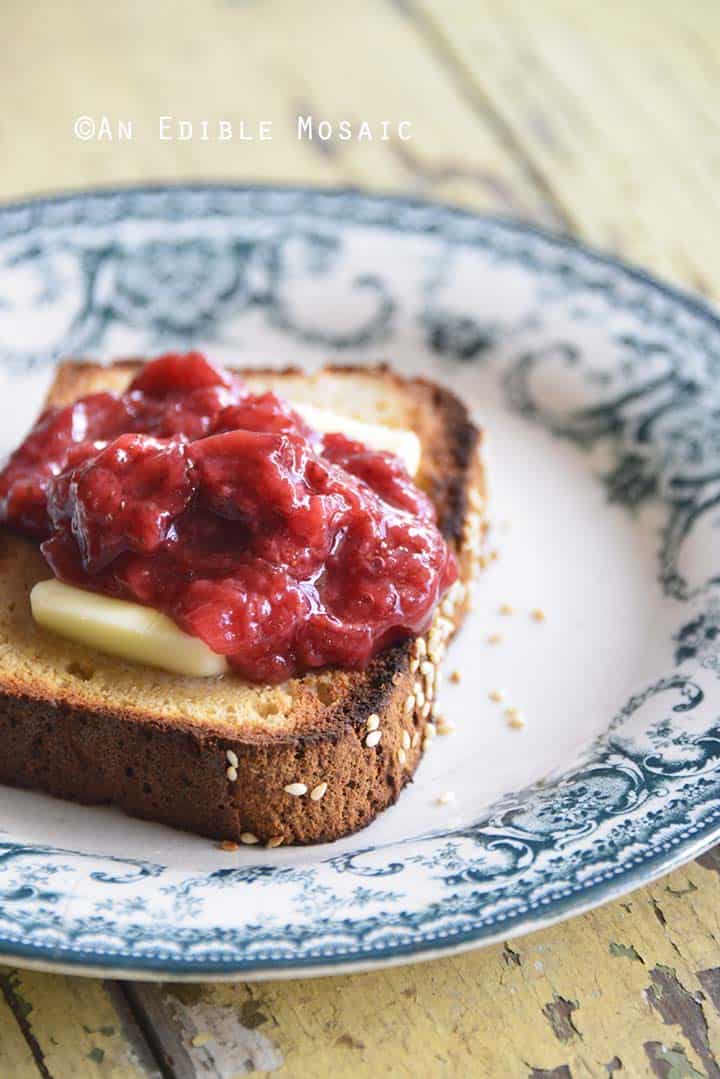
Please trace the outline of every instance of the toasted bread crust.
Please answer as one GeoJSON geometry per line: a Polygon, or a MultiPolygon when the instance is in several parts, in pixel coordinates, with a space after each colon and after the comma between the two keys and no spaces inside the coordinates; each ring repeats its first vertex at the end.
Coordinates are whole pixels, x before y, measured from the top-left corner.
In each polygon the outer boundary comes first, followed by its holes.
{"type": "MultiPolygon", "coordinates": [[[[334,672],[332,701],[322,707],[315,675],[295,681],[297,721],[281,728],[248,726],[216,719],[199,723],[190,715],[168,717],[139,705],[112,707],[93,693],[90,681],[54,693],[25,676],[6,671],[0,677],[0,783],[37,789],[86,804],[111,803],[134,815],[220,839],[238,841],[253,835],[259,842],[312,843],[332,840],[360,829],[397,798],[414,773],[423,752],[431,709],[415,698],[419,650],[439,663],[447,641],[463,619],[469,603],[469,584],[477,565],[485,490],[478,432],[462,403],[451,392],[424,379],[406,380],[383,365],[375,367],[329,367],[324,370],[336,378],[382,380],[388,394],[402,393],[417,404],[419,423],[427,422],[432,440],[423,439],[424,483],[437,507],[440,530],[459,555],[460,583],[442,606],[427,639],[406,641],[379,654],[364,672],[334,672]],[[377,745],[366,746],[368,716],[379,715],[381,738],[377,745]],[[237,759],[237,780],[228,779],[228,753],[237,759]],[[304,783],[308,793],[293,797],[284,787],[304,783]],[[322,783],[328,785],[321,799],[309,797],[322,783]]],[[[61,404],[101,388],[121,388],[140,361],[119,361],[108,368],[89,363],[62,363],[48,401],[61,404]]],[[[37,558],[33,544],[7,533],[1,557],[31,580],[37,558]]],[[[305,376],[298,369],[247,371],[249,377],[290,383],[305,376]]]]}

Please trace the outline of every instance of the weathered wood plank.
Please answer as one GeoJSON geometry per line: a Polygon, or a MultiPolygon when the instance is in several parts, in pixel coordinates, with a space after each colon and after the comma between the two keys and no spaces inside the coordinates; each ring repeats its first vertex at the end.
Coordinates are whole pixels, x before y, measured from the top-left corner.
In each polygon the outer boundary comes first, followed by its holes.
{"type": "Polygon", "coordinates": [[[95,1077],[99,1079],[162,1079],[162,1074],[144,1040],[126,1003],[115,985],[94,979],[77,978],[4,968],[0,969],[0,988],[9,1007],[0,1010],[0,1076],[15,1079],[36,1079],[38,1073],[46,1079],[65,1079],[70,1076],[95,1077]],[[6,1051],[14,1066],[4,1068],[6,1051]],[[26,1051],[22,1057],[17,1032],[26,1051]]]}
{"type": "Polygon", "coordinates": [[[717,172],[720,138],[720,6],[695,0],[679,5],[643,0],[631,4],[575,5],[559,0],[530,5],[521,0],[486,0],[470,5],[461,0],[407,0],[404,9],[458,86],[495,113],[508,141],[522,148],[534,177],[553,195],[573,231],[588,241],[620,252],[670,278],[720,296],[720,256],[712,223],[718,210],[717,172]]]}
{"type": "Polygon", "coordinates": [[[3,980],[3,975],[0,971],[0,1034],[0,1076],[17,1076],[21,1079],[35,1079],[43,1074],[35,1060],[29,1043],[22,1030],[22,1015],[15,1012],[8,1000],[7,986],[3,980]]]}
{"type": "Polygon", "coordinates": [[[331,184],[360,184],[374,189],[401,190],[555,223],[544,194],[498,138],[491,120],[466,103],[449,76],[437,64],[399,10],[381,0],[297,6],[287,0],[207,5],[175,3],[171,19],[165,4],[124,4],[105,9],[89,0],[74,0],[72,26],[62,5],[46,5],[41,14],[20,3],[0,6],[0,40],[14,42],[3,58],[3,123],[0,127],[0,198],[74,186],[184,177],[331,184]],[[413,141],[309,142],[296,139],[297,113],[336,122],[345,117],[354,123],[409,120],[413,125],[413,141]],[[195,122],[245,119],[253,132],[261,118],[273,121],[272,141],[159,141],[158,117],[169,114],[195,122]],[[73,137],[73,122],[80,115],[135,120],[133,141],[83,142],[73,137]]]}

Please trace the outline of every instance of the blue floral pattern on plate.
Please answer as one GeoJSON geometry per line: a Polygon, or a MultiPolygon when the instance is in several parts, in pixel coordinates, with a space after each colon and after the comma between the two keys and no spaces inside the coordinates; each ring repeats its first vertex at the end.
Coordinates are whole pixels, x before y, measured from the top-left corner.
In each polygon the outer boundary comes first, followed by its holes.
{"type": "Polygon", "coordinates": [[[635,515],[650,505],[658,515],[657,588],[678,605],[679,615],[663,669],[633,693],[578,762],[542,782],[503,797],[471,824],[437,829],[390,843],[365,845],[292,864],[256,862],[251,852],[236,864],[201,873],[77,848],[24,842],[5,833],[0,844],[0,953],[17,961],[203,977],[274,973],[423,955],[520,932],[619,894],[687,859],[720,837],[720,570],[720,323],[706,306],[629,268],[532,229],[437,206],[353,193],[207,186],[101,192],[26,203],[0,211],[0,363],[10,384],[21,382],[67,353],[143,350],[196,343],[237,353],[259,331],[267,349],[315,362],[323,350],[360,359],[408,340],[441,374],[503,356],[497,373],[506,406],[515,416],[590,454],[600,447],[606,456],[598,477],[610,502],[635,515]],[[462,290],[458,265],[469,257],[509,282],[504,310],[462,290]],[[408,250],[394,277],[371,248],[378,241],[408,250]],[[592,333],[604,335],[608,363],[590,363],[582,342],[592,333]],[[572,391],[567,399],[546,392],[545,373],[560,370],[572,391]]]}

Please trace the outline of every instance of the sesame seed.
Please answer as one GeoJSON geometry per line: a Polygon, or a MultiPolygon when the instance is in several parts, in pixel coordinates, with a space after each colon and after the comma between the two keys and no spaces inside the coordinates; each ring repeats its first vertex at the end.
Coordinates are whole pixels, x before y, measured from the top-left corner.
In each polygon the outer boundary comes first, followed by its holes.
{"type": "Polygon", "coordinates": [[[495,561],[499,559],[500,555],[498,550],[494,550],[489,553],[489,558],[491,561],[495,561]]]}
{"type": "Polygon", "coordinates": [[[451,791],[444,791],[436,800],[438,805],[445,805],[455,800],[455,793],[451,791]]]}
{"type": "Polygon", "coordinates": [[[266,845],[270,849],[278,847],[283,844],[284,840],[284,835],[276,835],[269,838],[266,845]]]}
{"type": "Polygon", "coordinates": [[[495,690],[490,691],[488,695],[490,700],[496,702],[500,702],[504,700],[504,692],[498,689],[493,689],[495,690]]]}
{"type": "Polygon", "coordinates": [[[417,748],[420,742],[421,735],[419,730],[415,730],[412,737],[411,742],[411,748],[417,748]]]}
{"type": "Polygon", "coordinates": [[[421,663],[420,669],[421,673],[426,677],[434,678],[435,672],[435,666],[430,660],[426,660],[421,663]]]}
{"type": "Polygon", "coordinates": [[[283,787],[285,792],[292,796],[299,797],[305,795],[308,789],[304,783],[300,782],[294,782],[283,787]]]}
{"type": "Polygon", "coordinates": [[[229,766],[226,770],[226,775],[227,779],[231,782],[237,781],[238,773],[235,767],[229,766]]]}
{"type": "Polygon", "coordinates": [[[370,748],[377,746],[381,739],[382,735],[382,731],[378,729],[370,732],[365,739],[365,745],[370,748]]]}
{"type": "Polygon", "coordinates": [[[404,712],[409,714],[414,710],[415,704],[415,698],[413,694],[409,694],[405,701],[404,708],[404,712]]]}
{"type": "Polygon", "coordinates": [[[424,637],[418,637],[415,643],[416,653],[418,657],[426,656],[427,651],[427,645],[424,637]]]}
{"type": "Polygon", "coordinates": [[[508,725],[516,729],[519,729],[525,726],[526,722],[519,708],[515,707],[505,709],[505,714],[508,720],[508,725]]]}
{"type": "Polygon", "coordinates": [[[456,725],[442,718],[438,718],[436,723],[438,735],[445,736],[454,733],[456,729],[456,725]]]}
{"type": "Polygon", "coordinates": [[[499,644],[503,640],[502,634],[498,633],[493,633],[487,637],[487,643],[493,645],[499,644]]]}
{"type": "Polygon", "coordinates": [[[253,845],[259,843],[260,841],[258,837],[252,833],[248,832],[243,832],[240,837],[241,843],[248,845],[253,845]]]}
{"type": "Polygon", "coordinates": [[[328,788],[328,783],[323,781],[315,787],[314,787],[310,793],[311,800],[318,801],[323,798],[328,788]]]}
{"type": "Polygon", "coordinates": [[[427,752],[432,744],[432,738],[425,737],[423,740],[422,747],[423,752],[427,752]]]}
{"type": "Polygon", "coordinates": [[[239,850],[239,844],[234,841],[230,840],[223,840],[220,844],[220,848],[225,851],[230,851],[230,852],[239,850]]]}
{"type": "Polygon", "coordinates": [[[461,681],[461,672],[456,669],[451,672],[450,676],[450,681],[456,684],[461,681]]]}
{"type": "Polygon", "coordinates": [[[413,691],[416,697],[420,693],[422,693],[422,686],[420,681],[416,681],[413,687],[413,691]]]}
{"type": "Polygon", "coordinates": [[[538,622],[542,622],[546,620],[546,614],[544,610],[540,608],[535,608],[531,613],[531,617],[538,622]]]}
{"type": "Polygon", "coordinates": [[[426,719],[430,713],[432,706],[432,704],[430,700],[425,701],[420,710],[420,719],[426,719]]]}
{"type": "Polygon", "coordinates": [[[417,672],[419,665],[419,661],[417,658],[413,658],[410,662],[409,667],[410,673],[413,674],[417,672]]]}
{"type": "Polygon", "coordinates": [[[402,674],[399,672],[397,672],[393,675],[391,680],[392,684],[396,686],[400,684],[402,680],[402,674]]]}
{"type": "Polygon", "coordinates": [[[415,694],[415,699],[418,709],[422,709],[424,707],[426,699],[425,694],[420,687],[415,694]]]}
{"type": "Polygon", "coordinates": [[[239,762],[237,755],[233,750],[228,749],[226,752],[226,757],[229,764],[233,767],[237,769],[239,762]]]}
{"type": "Polygon", "coordinates": [[[376,730],[380,725],[380,717],[377,713],[372,713],[368,718],[366,724],[367,730],[370,731],[376,730]]]}
{"type": "Polygon", "coordinates": [[[514,608],[508,603],[504,603],[499,606],[498,613],[502,615],[510,615],[514,612],[514,608]]]}
{"type": "Polygon", "coordinates": [[[402,730],[402,742],[403,748],[407,750],[411,748],[411,736],[407,730],[402,730]]]}
{"type": "Polygon", "coordinates": [[[402,747],[397,749],[397,757],[400,764],[403,765],[406,763],[406,751],[402,747]]]}
{"type": "Polygon", "coordinates": [[[432,739],[437,733],[435,724],[432,722],[428,722],[425,727],[425,739],[432,739]]]}

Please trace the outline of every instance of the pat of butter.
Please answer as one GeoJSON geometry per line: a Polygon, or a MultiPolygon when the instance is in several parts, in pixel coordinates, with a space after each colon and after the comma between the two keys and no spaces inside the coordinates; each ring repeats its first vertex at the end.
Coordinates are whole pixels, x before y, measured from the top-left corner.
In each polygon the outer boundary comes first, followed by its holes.
{"type": "Polygon", "coordinates": [[[403,460],[409,474],[413,476],[417,474],[420,465],[421,451],[421,444],[416,434],[406,429],[394,428],[384,425],[368,423],[308,404],[291,402],[292,407],[298,412],[309,425],[322,434],[339,432],[349,439],[359,441],[372,449],[394,453],[403,460]]]}
{"type": "Polygon", "coordinates": [[[54,579],[37,583],[30,593],[31,610],[36,623],[66,638],[118,657],[183,675],[205,677],[219,675],[227,670],[226,658],[215,653],[199,638],[184,632],[167,616],[151,608],[73,587],[54,579]]]}

